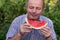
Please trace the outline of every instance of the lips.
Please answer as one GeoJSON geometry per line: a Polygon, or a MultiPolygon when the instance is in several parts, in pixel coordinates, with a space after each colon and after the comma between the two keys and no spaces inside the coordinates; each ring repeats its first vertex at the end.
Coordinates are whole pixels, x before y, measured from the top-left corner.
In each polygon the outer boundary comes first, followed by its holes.
{"type": "Polygon", "coordinates": [[[38,16],[38,14],[34,13],[29,13],[33,16],[38,16]]]}

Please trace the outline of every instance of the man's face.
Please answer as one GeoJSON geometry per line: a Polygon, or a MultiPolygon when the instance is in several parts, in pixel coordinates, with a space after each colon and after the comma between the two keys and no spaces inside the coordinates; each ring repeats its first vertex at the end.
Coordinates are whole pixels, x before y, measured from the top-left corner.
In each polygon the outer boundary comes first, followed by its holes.
{"type": "Polygon", "coordinates": [[[43,7],[43,1],[41,0],[29,0],[27,6],[27,8],[28,18],[33,19],[38,19],[39,18],[41,13],[42,13],[43,7]]]}

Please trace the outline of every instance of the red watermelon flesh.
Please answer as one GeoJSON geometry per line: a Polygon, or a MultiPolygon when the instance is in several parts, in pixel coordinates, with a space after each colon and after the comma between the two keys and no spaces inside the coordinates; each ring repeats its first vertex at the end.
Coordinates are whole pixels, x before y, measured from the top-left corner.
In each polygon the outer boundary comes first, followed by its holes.
{"type": "Polygon", "coordinates": [[[32,27],[30,28],[39,29],[46,26],[47,24],[48,23],[44,20],[38,21],[34,20],[30,20],[26,18],[27,25],[28,24],[32,27]]]}

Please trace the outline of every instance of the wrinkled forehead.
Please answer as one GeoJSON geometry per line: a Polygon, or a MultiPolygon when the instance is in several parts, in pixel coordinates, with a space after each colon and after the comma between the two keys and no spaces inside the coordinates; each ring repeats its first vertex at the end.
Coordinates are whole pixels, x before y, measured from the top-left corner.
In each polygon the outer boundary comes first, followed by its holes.
{"type": "Polygon", "coordinates": [[[28,0],[29,4],[31,2],[36,2],[43,3],[43,0],[28,0]]]}
{"type": "Polygon", "coordinates": [[[38,4],[43,4],[43,0],[28,0],[28,4],[31,3],[29,4],[33,3],[37,5],[38,4]]]}
{"type": "Polygon", "coordinates": [[[38,5],[42,6],[43,4],[43,0],[28,0],[28,5],[31,5],[40,6],[38,5]]]}

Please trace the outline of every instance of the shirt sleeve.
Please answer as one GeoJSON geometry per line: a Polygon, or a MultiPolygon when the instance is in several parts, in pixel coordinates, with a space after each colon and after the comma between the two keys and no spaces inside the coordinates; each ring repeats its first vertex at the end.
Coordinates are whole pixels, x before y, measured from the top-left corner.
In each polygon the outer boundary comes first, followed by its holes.
{"type": "Polygon", "coordinates": [[[51,35],[53,39],[53,40],[57,40],[56,35],[54,28],[53,22],[50,20],[49,24],[49,28],[50,27],[52,31],[51,35]]]}
{"type": "Polygon", "coordinates": [[[18,31],[19,23],[17,21],[19,20],[15,19],[12,23],[8,31],[6,36],[6,40],[8,40],[8,38],[12,38],[18,31]]]}

